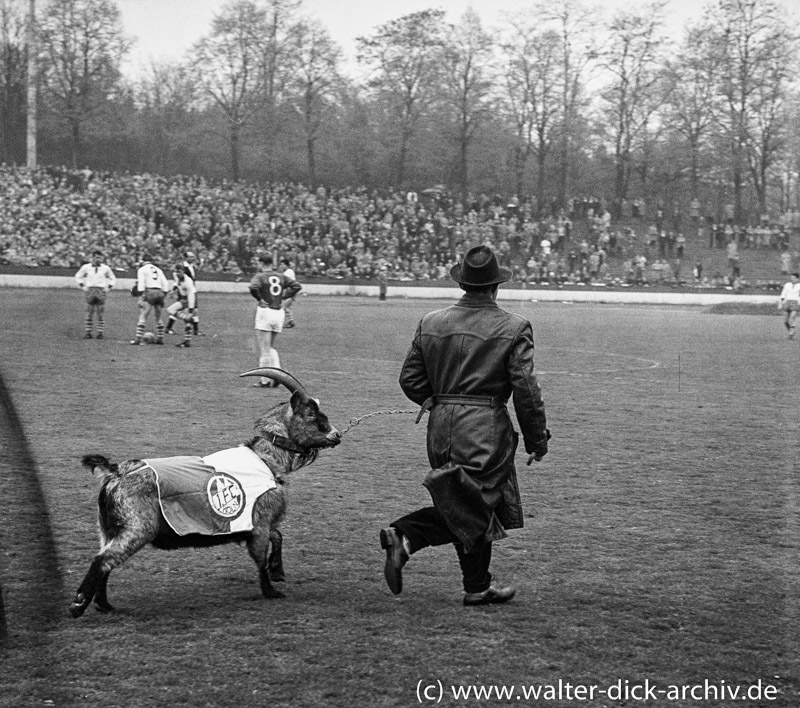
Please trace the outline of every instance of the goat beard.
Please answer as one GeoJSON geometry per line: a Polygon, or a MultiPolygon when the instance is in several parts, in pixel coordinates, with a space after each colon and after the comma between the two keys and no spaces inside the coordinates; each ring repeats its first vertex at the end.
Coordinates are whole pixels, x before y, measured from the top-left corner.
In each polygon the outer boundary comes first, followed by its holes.
{"type": "Polygon", "coordinates": [[[289,452],[290,457],[287,471],[290,472],[294,471],[312,463],[316,460],[319,454],[319,449],[311,449],[303,453],[293,453],[289,452]]]}

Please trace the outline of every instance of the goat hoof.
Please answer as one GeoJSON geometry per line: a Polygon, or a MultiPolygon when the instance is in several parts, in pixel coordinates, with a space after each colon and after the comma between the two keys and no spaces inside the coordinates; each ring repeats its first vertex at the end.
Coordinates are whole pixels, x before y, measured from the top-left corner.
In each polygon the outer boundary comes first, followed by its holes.
{"type": "Polygon", "coordinates": [[[72,602],[69,609],[71,614],[73,618],[77,618],[81,617],[84,613],[89,603],[82,598],[76,598],[76,600],[72,602]]]}

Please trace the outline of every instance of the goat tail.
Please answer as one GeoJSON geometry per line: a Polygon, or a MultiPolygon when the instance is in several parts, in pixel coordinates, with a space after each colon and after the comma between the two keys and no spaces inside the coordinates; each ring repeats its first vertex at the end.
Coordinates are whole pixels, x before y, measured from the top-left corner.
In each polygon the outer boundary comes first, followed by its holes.
{"type": "Polygon", "coordinates": [[[81,462],[83,466],[90,470],[92,474],[100,474],[105,480],[119,475],[119,467],[117,463],[112,463],[104,456],[97,454],[90,454],[82,457],[81,462]]]}

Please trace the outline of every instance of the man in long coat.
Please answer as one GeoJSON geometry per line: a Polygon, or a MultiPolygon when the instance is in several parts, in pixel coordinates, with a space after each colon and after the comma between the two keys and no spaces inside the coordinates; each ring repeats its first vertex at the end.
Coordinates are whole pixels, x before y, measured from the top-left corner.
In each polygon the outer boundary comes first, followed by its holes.
{"type": "Polygon", "coordinates": [[[514,587],[496,587],[489,571],[493,541],[506,537],[506,530],[522,527],[523,519],[514,461],[518,439],[505,404],[511,396],[530,463],[547,454],[549,434],[540,387],[534,373],[534,345],[530,321],[504,311],[495,303],[499,284],[511,278],[510,270],[499,267],[494,253],[485,245],[469,249],[462,264],[452,267],[451,276],[466,293],[456,305],[426,315],[420,322],[400,374],[400,385],[407,397],[430,412],[426,447],[431,468],[424,481],[434,504],[402,517],[380,532],[381,546],[386,550],[385,579],[394,594],[402,592],[402,569],[411,554],[425,547],[453,543],[460,561],[466,606],[508,602],[515,594],[514,587]]]}

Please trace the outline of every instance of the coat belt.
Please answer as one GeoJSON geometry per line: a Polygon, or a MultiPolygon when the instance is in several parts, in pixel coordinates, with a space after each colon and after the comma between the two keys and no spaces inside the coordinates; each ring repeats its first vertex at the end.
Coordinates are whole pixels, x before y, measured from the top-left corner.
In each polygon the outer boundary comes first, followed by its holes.
{"type": "Polygon", "coordinates": [[[467,405],[491,407],[496,407],[503,406],[504,402],[499,397],[491,396],[461,395],[455,394],[436,394],[433,396],[434,404],[448,404],[467,405]]]}
{"type": "Polygon", "coordinates": [[[492,396],[463,395],[459,394],[434,394],[423,403],[419,413],[415,422],[419,423],[423,414],[437,404],[448,404],[489,407],[500,407],[505,406],[505,402],[500,397],[492,396]]]}

